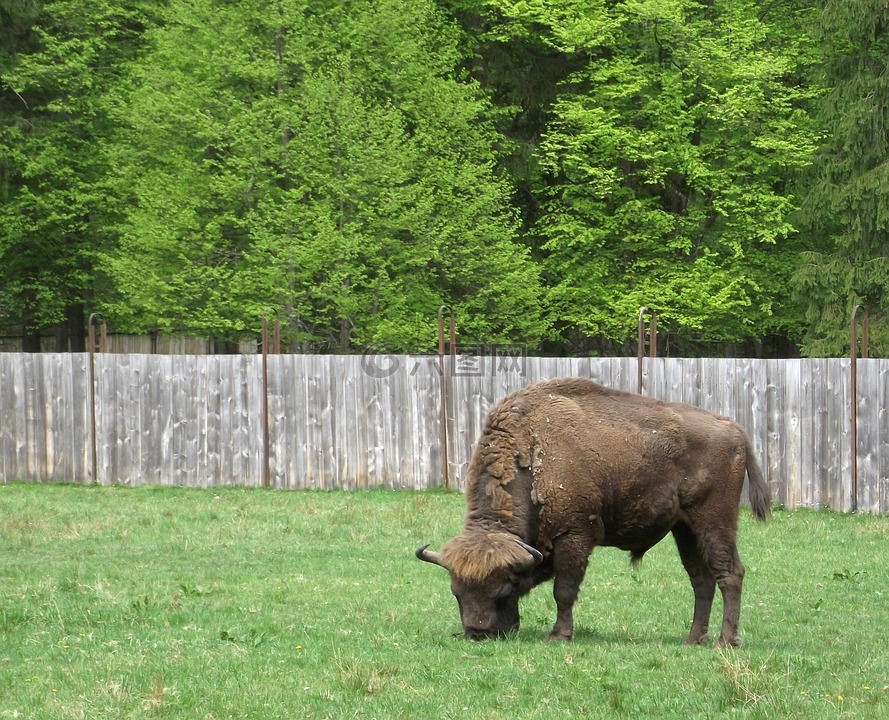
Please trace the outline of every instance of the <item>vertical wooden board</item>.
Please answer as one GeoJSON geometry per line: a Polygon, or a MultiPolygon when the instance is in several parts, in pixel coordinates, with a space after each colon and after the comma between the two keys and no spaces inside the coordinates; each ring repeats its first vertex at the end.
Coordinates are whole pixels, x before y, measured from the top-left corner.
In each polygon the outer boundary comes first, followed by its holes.
{"type": "Polygon", "coordinates": [[[326,489],[323,459],[324,424],[323,381],[321,367],[321,356],[305,356],[308,361],[307,366],[306,388],[307,394],[306,399],[307,403],[306,410],[307,423],[306,428],[307,452],[307,459],[310,467],[311,489],[326,489]]]}
{"type": "Polygon", "coordinates": [[[367,376],[363,357],[355,357],[353,365],[354,383],[352,405],[354,417],[354,437],[353,441],[354,449],[354,456],[352,460],[352,465],[354,469],[356,486],[360,488],[377,487],[378,483],[372,478],[368,464],[370,452],[368,426],[368,419],[366,411],[367,376]]]}
{"type": "MultiPolygon", "coordinates": [[[[591,359],[587,357],[580,357],[578,358],[572,358],[570,372],[571,376],[588,378],[592,379],[591,359]]],[[[608,383],[599,383],[603,385],[608,383]]]]}
{"type": "Polygon", "coordinates": [[[774,413],[770,411],[770,420],[773,434],[770,438],[768,463],[769,483],[772,489],[772,496],[779,503],[792,509],[795,499],[795,493],[791,494],[795,478],[799,476],[801,438],[800,431],[800,360],[775,360],[772,369],[772,379],[770,383],[775,389],[774,413]]]}
{"type": "Polygon", "coordinates": [[[44,367],[44,377],[45,411],[42,418],[45,454],[43,461],[44,477],[55,480],[63,480],[67,479],[60,472],[57,454],[57,449],[60,444],[64,444],[60,431],[61,421],[64,416],[64,399],[59,391],[60,379],[59,373],[61,360],[61,355],[56,353],[45,354],[42,359],[44,367]]]}
{"type": "Polygon", "coordinates": [[[751,432],[750,436],[753,444],[754,452],[758,458],[765,457],[769,440],[768,433],[768,407],[770,390],[769,385],[767,360],[754,359],[749,362],[752,381],[750,393],[750,407],[751,411],[750,420],[751,432]]]}
{"type": "Polygon", "coordinates": [[[68,353],[58,353],[47,357],[46,379],[47,383],[47,396],[49,412],[45,420],[47,438],[46,451],[46,471],[48,476],[61,481],[72,482],[72,457],[71,448],[73,444],[70,430],[71,404],[70,384],[71,380],[71,367],[68,353]]]}
{"type": "Polygon", "coordinates": [[[385,429],[384,454],[386,469],[383,488],[392,489],[400,487],[405,480],[405,476],[411,472],[410,464],[407,458],[401,453],[400,440],[405,418],[409,411],[409,397],[410,375],[412,368],[410,356],[402,356],[398,369],[391,377],[388,386],[388,397],[389,409],[385,418],[384,430],[385,429]]]}
{"type": "Polygon", "coordinates": [[[12,408],[13,424],[15,431],[13,454],[14,479],[23,480],[34,480],[38,479],[30,476],[28,465],[28,450],[30,443],[28,420],[30,397],[29,389],[32,376],[30,357],[23,354],[18,356],[19,361],[14,365],[12,373],[14,391],[12,408]]]}
{"type": "Polygon", "coordinates": [[[697,381],[692,375],[693,371],[690,367],[689,359],[675,358],[670,360],[666,389],[666,396],[661,398],[669,402],[682,402],[694,405],[693,399],[696,395],[696,389],[694,385],[697,381]]]}
{"type": "Polygon", "coordinates": [[[392,451],[395,456],[398,469],[397,482],[390,487],[397,488],[412,487],[417,480],[418,467],[417,460],[419,449],[419,436],[417,432],[417,424],[419,408],[418,403],[416,375],[423,360],[419,356],[405,356],[403,371],[400,375],[400,385],[397,402],[397,410],[393,425],[393,444],[392,451]]]}
{"type": "Polygon", "coordinates": [[[849,510],[851,506],[851,446],[850,373],[851,365],[849,360],[831,359],[819,360],[826,381],[826,387],[822,406],[824,410],[822,415],[824,423],[819,436],[821,453],[819,463],[824,469],[821,475],[821,492],[824,504],[836,510],[849,510]]]}
{"type": "Polygon", "coordinates": [[[129,411],[132,417],[132,449],[131,466],[139,484],[151,484],[151,480],[148,476],[149,470],[146,460],[147,450],[144,444],[146,423],[151,421],[143,406],[142,399],[142,388],[148,383],[151,376],[151,368],[150,355],[140,354],[133,356],[138,370],[138,374],[130,378],[129,389],[129,411]]]}
{"type": "MultiPolygon", "coordinates": [[[[426,488],[436,486],[443,482],[443,466],[446,451],[442,437],[442,427],[440,414],[439,377],[437,367],[437,360],[432,363],[431,358],[424,366],[425,406],[424,415],[426,446],[429,460],[428,471],[419,479],[418,488],[426,488]]],[[[449,477],[449,485],[453,484],[449,477]]]]}
{"type": "Polygon", "coordinates": [[[636,384],[636,359],[631,357],[623,357],[619,358],[615,388],[630,392],[635,392],[636,384]]]}
{"type": "Polygon", "coordinates": [[[802,364],[800,406],[800,470],[803,477],[808,476],[809,481],[799,484],[799,506],[807,508],[818,508],[820,501],[820,488],[822,473],[821,463],[816,461],[815,444],[821,438],[817,433],[822,424],[818,418],[823,410],[821,393],[817,391],[823,384],[820,377],[820,370],[816,360],[809,360],[802,364]]]}
{"type": "Polygon", "coordinates": [[[291,446],[293,413],[292,406],[295,401],[292,390],[291,370],[296,356],[287,356],[270,354],[265,357],[267,380],[267,387],[263,390],[263,356],[259,355],[259,362],[257,366],[260,396],[258,414],[252,417],[252,434],[256,436],[254,441],[260,452],[258,476],[249,483],[257,487],[262,486],[266,465],[268,464],[268,481],[270,486],[276,488],[287,488],[291,487],[293,469],[292,464],[291,446]],[[267,416],[263,414],[262,392],[266,392],[267,406],[267,416]],[[268,432],[268,458],[266,458],[265,437],[266,427],[268,432]]]}
{"type": "Polygon", "coordinates": [[[246,487],[258,487],[261,483],[263,462],[261,440],[256,438],[257,433],[253,429],[261,420],[262,405],[261,358],[257,355],[239,355],[238,370],[232,415],[231,435],[233,447],[234,468],[232,478],[233,484],[246,487]]]}
{"type": "Polygon", "coordinates": [[[194,400],[195,422],[194,443],[191,486],[197,488],[204,487],[207,466],[209,407],[208,399],[211,393],[211,364],[213,355],[195,355],[193,359],[193,369],[198,382],[197,394],[194,400]]]}
{"type": "MultiPolygon", "coordinates": [[[[841,483],[840,475],[842,466],[837,463],[839,449],[829,435],[838,407],[842,405],[838,397],[838,391],[842,395],[842,378],[837,373],[837,366],[822,359],[816,359],[811,363],[813,388],[811,409],[809,414],[812,419],[811,431],[806,439],[812,447],[810,460],[813,482],[813,505],[817,507],[828,507],[835,510],[842,510],[846,503],[841,496],[832,496],[831,488],[841,483]]],[[[848,399],[848,390],[844,393],[848,399]]]]}
{"type": "Polygon", "coordinates": [[[198,436],[201,430],[198,407],[198,399],[204,396],[204,380],[199,374],[195,357],[190,355],[178,355],[178,385],[175,400],[177,406],[175,415],[179,421],[177,431],[176,477],[174,482],[185,487],[194,487],[196,478],[195,465],[199,450],[198,436]]]}
{"type": "Polygon", "coordinates": [[[170,384],[171,424],[170,445],[169,443],[170,470],[169,483],[184,486],[189,486],[189,461],[190,433],[193,426],[189,404],[194,386],[187,357],[182,355],[171,355],[172,361],[170,384]]]}
{"type": "Polygon", "coordinates": [[[110,469],[112,465],[114,452],[116,448],[114,425],[114,399],[110,393],[104,367],[107,357],[96,353],[92,359],[93,378],[91,390],[88,383],[88,392],[92,392],[94,400],[96,447],[96,460],[95,475],[92,479],[93,484],[106,485],[113,482],[110,469]]]}
{"type": "Polygon", "coordinates": [[[731,386],[728,389],[729,400],[727,413],[723,413],[737,422],[752,436],[753,428],[752,428],[750,408],[751,404],[752,384],[750,361],[744,358],[727,358],[731,386]]]}
{"type": "Polygon", "coordinates": [[[425,485],[428,471],[429,451],[425,422],[427,388],[424,380],[423,357],[410,357],[410,368],[408,374],[408,396],[406,400],[406,411],[403,415],[399,424],[398,443],[398,451],[402,458],[402,465],[405,469],[402,478],[402,488],[416,489],[425,485]]]}
{"type": "Polygon", "coordinates": [[[335,489],[341,481],[337,459],[337,453],[343,440],[338,434],[338,423],[337,418],[342,400],[342,387],[336,382],[335,373],[336,356],[328,355],[323,357],[323,362],[321,366],[322,387],[322,416],[323,420],[322,457],[323,467],[326,480],[324,485],[328,489],[335,489]]]}
{"type": "Polygon", "coordinates": [[[718,386],[718,378],[715,369],[715,364],[709,359],[700,359],[698,366],[698,370],[700,377],[698,382],[699,386],[699,406],[710,412],[718,413],[719,404],[718,401],[719,396],[725,391],[718,386]]]}
{"type": "Polygon", "coordinates": [[[88,387],[88,355],[84,353],[68,353],[66,357],[66,375],[64,392],[69,399],[69,406],[62,432],[68,440],[66,452],[70,454],[70,463],[67,477],[71,482],[83,484],[89,482],[91,455],[91,432],[88,387]]]}
{"type": "Polygon", "coordinates": [[[69,389],[71,401],[71,412],[67,420],[66,436],[73,439],[72,446],[72,475],[70,479],[75,483],[87,484],[97,482],[93,476],[92,459],[93,440],[92,421],[91,388],[88,353],[72,353],[68,355],[70,368],[69,389]]]}
{"type": "Polygon", "coordinates": [[[325,447],[331,439],[325,434],[326,392],[326,377],[324,356],[318,355],[312,358],[312,373],[309,388],[311,394],[309,398],[310,409],[309,414],[312,419],[311,432],[311,452],[312,462],[315,467],[315,476],[318,480],[318,489],[327,490],[331,488],[330,481],[326,468],[325,447]]]}
{"type": "Polygon", "coordinates": [[[15,460],[17,439],[19,434],[16,419],[16,413],[17,377],[16,368],[21,362],[21,355],[17,353],[5,353],[0,353],[0,482],[6,483],[19,477],[17,464],[15,460]]]}
{"type": "Polygon", "coordinates": [[[787,508],[792,510],[800,504],[801,490],[799,480],[802,474],[801,467],[802,406],[803,384],[802,360],[792,360],[783,368],[782,389],[784,398],[782,413],[778,430],[785,435],[782,445],[783,453],[780,459],[783,470],[784,502],[787,508]]]}
{"type": "Polygon", "coordinates": [[[139,400],[142,416],[141,428],[142,438],[142,455],[140,463],[142,467],[145,482],[155,485],[169,484],[172,473],[169,460],[168,446],[171,429],[171,403],[169,387],[169,380],[171,367],[170,356],[152,355],[143,355],[145,366],[145,381],[139,389],[139,400]]]}
{"type": "Polygon", "coordinates": [[[131,373],[128,379],[127,390],[127,411],[129,423],[130,441],[130,451],[128,459],[128,465],[132,484],[145,484],[149,482],[146,476],[147,468],[144,463],[144,451],[142,443],[144,436],[143,422],[144,418],[141,403],[141,389],[150,376],[149,360],[150,356],[142,354],[135,354],[130,356],[131,360],[131,373]]]}
{"type": "Polygon", "coordinates": [[[336,442],[333,449],[336,483],[336,487],[352,491],[358,487],[356,480],[357,473],[352,461],[357,447],[354,441],[355,414],[354,410],[355,380],[354,376],[348,370],[352,368],[347,363],[348,356],[331,356],[330,371],[330,382],[338,395],[338,402],[334,403],[334,410],[332,418],[333,432],[336,442]]]}
{"type": "Polygon", "coordinates": [[[772,498],[775,503],[786,506],[787,500],[783,462],[787,449],[786,435],[781,425],[781,420],[784,415],[784,394],[782,389],[786,379],[781,374],[781,361],[769,359],[766,363],[767,388],[765,400],[766,404],[766,444],[763,454],[758,457],[766,476],[772,498]]]}
{"type": "Polygon", "coordinates": [[[366,452],[364,464],[367,469],[369,483],[379,486],[385,486],[384,440],[383,425],[384,406],[383,399],[388,390],[389,377],[379,377],[366,374],[364,378],[365,393],[362,401],[365,420],[366,452]]]}
{"type": "Polygon", "coordinates": [[[867,390],[874,394],[874,401],[877,405],[877,455],[876,480],[874,488],[874,508],[873,512],[883,514],[889,513],[889,428],[886,423],[889,419],[889,360],[881,359],[876,361],[877,367],[874,387],[867,390]]]}
{"type": "Polygon", "coordinates": [[[303,388],[303,405],[302,422],[299,429],[305,451],[304,455],[306,487],[310,489],[319,489],[323,487],[323,477],[320,470],[317,454],[317,448],[320,430],[320,414],[317,401],[317,388],[318,382],[315,358],[311,356],[303,356],[303,372],[302,376],[303,388]]]}
{"type": "MultiPolygon", "coordinates": [[[[668,380],[674,362],[665,358],[649,358],[644,361],[643,368],[643,383],[642,392],[644,396],[665,401],[669,400],[668,380]]],[[[637,389],[638,381],[631,391],[635,393],[637,389]]]]}
{"type": "Polygon", "coordinates": [[[104,387],[103,391],[106,395],[106,403],[110,398],[111,410],[111,426],[106,428],[113,445],[110,459],[108,483],[124,485],[129,482],[128,464],[130,441],[128,434],[127,389],[127,376],[129,369],[129,356],[103,354],[96,357],[101,357],[102,376],[104,387]]]}
{"type": "Polygon", "coordinates": [[[179,409],[177,399],[177,393],[180,386],[176,376],[179,372],[179,361],[176,356],[164,355],[165,360],[161,364],[164,381],[163,390],[160,394],[161,399],[158,405],[159,409],[165,411],[166,415],[159,419],[160,436],[162,440],[162,446],[159,460],[162,470],[162,481],[166,484],[178,484],[179,462],[177,456],[177,445],[180,434],[180,420],[178,416],[179,409]]]}
{"type": "Polygon", "coordinates": [[[292,488],[318,487],[319,477],[317,464],[312,457],[310,444],[314,437],[314,429],[310,433],[309,423],[315,419],[315,407],[310,405],[310,379],[313,375],[312,358],[306,355],[282,356],[277,362],[283,372],[276,384],[280,382],[280,387],[273,392],[274,404],[270,401],[271,422],[276,436],[281,437],[274,445],[275,462],[280,464],[280,469],[274,473],[283,487],[292,488]]]}
{"type": "Polygon", "coordinates": [[[37,354],[34,361],[31,365],[27,391],[28,403],[27,412],[27,429],[28,445],[26,454],[29,479],[41,481],[51,479],[46,476],[45,460],[46,456],[46,430],[44,420],[47,402],[45,383],[45,367],[46,359],[44,354],[37,354]]]}
{"type": "Polygon", "coordinates": [[[528,385],[536,383],[541,379],[540,372],[540,358],[536,357],[528,357],[526,360],[526,366],[525,373],[523,377],[523,385],[528,385]]]}
{"type": "Polygon", "coordinates": [[[472,393],[466,378],[455,376],[456,364],[452,358],[445,356],[441,379],[445,385],[446,391],[448,454],[449,474],[452,486],[465,491],[465,481],[468,469],[469,448],[471,444],[472,429],[469,425],[471,419],[468,410],[472,393]]]}
{"type": "Polygon", "coordinates": [[[680,362],[682,378],[682,402],[700,408],[706,409],[704,402],[702,386],[705,372],[704,367],[704,362],[699,358],[682,358],[680,362]]]}
{"type": "Polygon", "coordinates": [[[231,374],[230,356],[202,355],[206,378],[206,393],[202,403],[204,410],[204,428],[200,438],[203,444],[202,460],[199,466],[199,485],[204,488],[231,482],[229,478],[223,480],[221,476],[221,468],[220,425],[222,417],[221,378],[222,373],[231,374]]]}
{"type": "Polygon", "coordinates": [[[423,477],[428,452],[426,444],[428,439],[422,434],[424,405],[422,373],[425,360],[422,356],[408,356],[406,365],[405,382],[403,391],[401,416],[396,421],[397,452],[400,457],[399,465],[401,469],[398,488],[408,489],[422,486],[426,481],[423,477]]]}
{"type": "Polygon", "coordinates": [[[102,354],[103,380],[106,384],[106,390],[112,399],[113,421],[110,431],[114,445],[109,483],[124,485],[131,483],[129,459],[131,454],[130,417],[128,405],[128,377],[130,369],[130,356],[102,354]]]}
{"type": "Polygon", "coordinates": [[[182,355],[171,355],[169,386],[170,420],[167,452],[169,473],[167,479],[168,484],[184,485],[183,471],[184,462],[183,458],[185,449],[187,445],[186,428],[187,418],[183,417],[185,401],[182,396],[187,384],[183,376],[185,359],[182,355]]]}
{"type": "MultiPolygon", "coordinates": [[[[248,487],[261,487],[264,462],[263,440],[261,427],[263,403],[262,360],[260,354],[243,355],[239,409],[237,423],[237,436],[239,440],[243,483],[248,487]]],[[[286,442],[293,442],[292,438],[288,436],[286,442]]]]}
{"type": "Polygon", "coordinates": [[[877,388],[879,383],[879,359],[858,359],[857,364],[857,382],[858,386],[857,399],[857,504],[859,512],[872,513],[877,511],[878,503],[879,461],[880,409],[878,402],[880,395],[868,389],[877,388]]]}
{"type": "Polygon", "coordinates": [[[356,421],[355,402],[356,382],[349,356],[331,356],[331,383],[338,390],[339,402],[335,403],[333,420],[336,442],[334,462],[337,486],[352,491],[358,487],[357,480],[358,473],[353,460],[357,450],[354,430],[356,421]]]}
{"type": "MultiPolygon", "coordinates": [[[[593,358],[590,360],[592,373],[604,378],[608,381],[600,383],[612,389],[622,390],[624,389],[621,385],[623,372],[621,364],[622,358],[593,358]]],[[[595,381],[600,382],[596,377],[592,377],[595,381]]],[[[635,392],[635,383],[631,391],[635,392]]]]}
{"type": "Polygon", "coordinates": [[[375,484],[385,487],[387,470],[386,465],[386,416],[389,412],[389,404],[388,397],[392,380],[392,375],[381,378],[374,378],[370,388],[372,392],[368,393],[364,403],[368,420],[368,466],[375,484]]]}
{"type": "Polygon", "coordinates": [[[467,417],[465,411],[467,390],[465,382],[457,380],[453,375],[455,362],[450,358],[445,356],[441,373],[440,382],[444,383],[446,390],[448,461],[448,470],[451,486],[457,489],[464,490],[466,473],[468,467],[466,447],[467,439],[470,431],[467,427],[467,417]]]}
{"type": "Polygon", "coordinates": [[[208,466],[206,470],[206,482],[208,487],[237,484],[234,480],[233,473],[234,462],[232,457],[231,428],[231,418],[234,380],[237,376],[238,355],[224,355],[215,357],[218,365],[213,376],[212,404],[214,420],[213,427],[208,428],[208,466]]]}
{"type": "Polygon", "coordinates": [[[889,513],[889,360],[881,359],[879,363],[878,378],[878,386],[874,394],[878,398],[879,408],[879,457],[877,501],[877,512],[884,514],[889,513]]]}

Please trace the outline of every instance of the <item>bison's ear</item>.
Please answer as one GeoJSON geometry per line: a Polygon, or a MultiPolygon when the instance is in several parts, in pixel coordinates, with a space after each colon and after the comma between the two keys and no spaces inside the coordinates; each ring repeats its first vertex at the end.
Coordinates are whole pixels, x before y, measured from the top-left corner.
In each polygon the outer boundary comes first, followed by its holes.
{"type": "Polygon", "coordinates": [[[427,549],[429,545],[428,544],[418,548],[415,552],[416,557],[421,560],[435,564],[444,567],[443,563],[441,561],[441,557],[438,552],[428,551],[427,549]]]}

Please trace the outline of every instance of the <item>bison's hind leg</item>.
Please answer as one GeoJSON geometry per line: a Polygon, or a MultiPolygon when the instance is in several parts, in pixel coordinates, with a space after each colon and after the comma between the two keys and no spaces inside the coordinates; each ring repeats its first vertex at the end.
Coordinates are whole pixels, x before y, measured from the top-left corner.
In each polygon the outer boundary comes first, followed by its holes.
{"type": "Polygon", "coordinates": [[[709,642],[708,627],[716,584],[716,580],[700,550],[698,539],[692,530],[685,523],[677,523],[672,531],[683,565],[689,577],[694,593],[694,611],[691,629],[684,642],[691,645],[709,642]]]}
{"type": "Polygon", "coordinates": [[[698,532],[698,546],[709,572],[721,591],[723,602],[723,620],[720,635],[716,642],[717,646],[725,647],[738,646],[742,643],[738,633],[742,588],[745,570],[737,551],[734,528],[726,525],[713,524],[698,532]]]}

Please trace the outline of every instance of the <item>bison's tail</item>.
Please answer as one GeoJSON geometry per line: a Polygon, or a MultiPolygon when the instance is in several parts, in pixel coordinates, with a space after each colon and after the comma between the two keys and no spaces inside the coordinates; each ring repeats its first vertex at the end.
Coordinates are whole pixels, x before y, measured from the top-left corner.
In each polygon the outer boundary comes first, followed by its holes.
{"type": "Polygon", "coordinates": [[[754,453],[749,438],[747,442],[746,461],[750,505],[756,517],[761,520],[767,519],[770,514],[771,504],[770,491],[759,463],[754,453]]]}

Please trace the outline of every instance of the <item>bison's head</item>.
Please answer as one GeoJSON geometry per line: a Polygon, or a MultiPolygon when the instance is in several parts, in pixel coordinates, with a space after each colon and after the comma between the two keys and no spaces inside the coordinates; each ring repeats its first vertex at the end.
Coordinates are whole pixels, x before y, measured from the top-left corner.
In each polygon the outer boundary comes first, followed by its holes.
{"type": "Polygon", "coordinates": [[[523,581],[523,576],[543,560],[541,553],[512,535],[505,533],[474,533],[458,536],[447,543],[440,553],[428,551],[426,545],[416,550],[419,559],[445,567],[450,573],[451,589],[457,600],[465,637],[476,640],[502,636],[519,628],[519,597],[526,592],[531,584],[523,581]]]}

